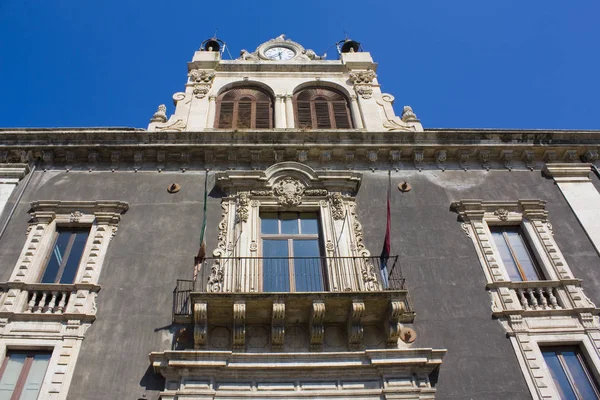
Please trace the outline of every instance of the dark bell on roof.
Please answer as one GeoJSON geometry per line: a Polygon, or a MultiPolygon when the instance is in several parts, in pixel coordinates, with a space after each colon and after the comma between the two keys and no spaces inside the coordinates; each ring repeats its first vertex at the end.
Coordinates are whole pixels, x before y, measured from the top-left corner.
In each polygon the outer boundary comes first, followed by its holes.
{"type": "Polygon", "coordinates": [[[346,39],[343,44],[341,48],[341,52],[344,53],[358,52],[360,48],[360,43],[349,39],[346,39]]]}
{"type": "Polygon", "coordinates": [[[221,46],[217,38],[212,38],[207,40],[204,43],[203,49],[206,51],[213,51],[217,52],[220,51],[221,46]]]}

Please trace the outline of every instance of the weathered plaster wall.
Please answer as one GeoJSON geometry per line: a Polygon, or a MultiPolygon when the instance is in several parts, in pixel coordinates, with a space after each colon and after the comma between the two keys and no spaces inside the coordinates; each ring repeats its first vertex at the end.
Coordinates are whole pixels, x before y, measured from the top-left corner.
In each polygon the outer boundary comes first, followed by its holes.
{"type": "MultiPolygon", "coordinates": [[[[600,278],[594,273],[600,266],[598,256],[553,181],[542,177],[539,171],[506,172],[460,171],[401,171],[392,175],[394,189],[392,193],[392,253],[400,255],[400,264],[407,280],[417,314],[415,328],[418,334],[417,347],[448,348],[439,376],[437,399],[495,399],[499,398],[526,399],[530,397],[512,348],[501,325],[491,317],[490,300],[486,292],[483,272],[471,241],[461,230],[456,214],[449,210],[451,201],[469,198],[489,200],[512,200],[520,198],[540,198],[546,201],[556,240],[575,275],[584,280],[583,287],[595,303],[600,305],[600,278]],[[394,187],[406,179],[413,187],[411,192],[402,194],[394,187]]],[[[102,289],[98,297],[98,314],[84,341],[69,394],[70,399],[90,399],[156,397],[163,384],[149,368],[148,352],[170,349],[172,292],[177,278],[190,278],[192,271],[192,260],[198,249],[198,238],[202,215],[203,174],[142,172],[40,172],[35,173],[0,245],[0,279],[7,281],[24,243],[30,201],[43,199],[86,200],[108,199],[128,201],[130,205],[110,246],[100,280],[102,289]],[[165,190],[173,182],[181,183],[183,189],[173,196],[165,190]]],[[[379,254],[385,229],[385,204],[387,172],[365,172],[358,198],[359,215],[364,226],[366,244],[374,255],[379,254]]],[[[220,212],[218,193],[214,192],[209,199],[207,232],[208,250],[214,249],[220,212]]]]}
{"type": "MultiPolygon", "coordinates": [[[[437,399],[496,399],[500,398],[523,399],[531,398],[511,345],[502,326],[492,316],[489,297],[486,292],[484,274],[472,242],[462,230],[456,214],[450,210],[450,203],[459,199],[509,200],[535,198],[546,200],[550,221],[554,227],[556,241],[575,275],[584,280],[583,287],[594,302],[599,305],[600,278],[593,272],[600,268],[600,261],[591,244],[553,181],[543,178],[539,171],[491,171],[436,171],[392,173],[392,253],[400,256],[399,262],[407,282],[417,315],[414,327],[418,333],[417,346],[449,349],[440,370],[437,399]],[[409,193],[401,193],[396,188],[397,184],[407,180],[413,187],[409,193]]],[[[379,255],[385,231],[385,201],[387,182],[387,172],[365,173],[358,199],[359,214],[367,233],[365,239],[370,250],[379,255]]]]}

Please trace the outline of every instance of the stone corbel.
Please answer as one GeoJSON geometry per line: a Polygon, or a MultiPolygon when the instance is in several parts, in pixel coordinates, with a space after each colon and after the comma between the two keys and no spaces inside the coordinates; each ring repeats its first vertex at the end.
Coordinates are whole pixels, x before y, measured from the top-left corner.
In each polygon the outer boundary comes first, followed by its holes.
{"type": "Polygon", "coordinates": [[[385,322],[385,330],[387,333],[387,347],[392,348],[396,348],[398,345],[398,341],[402,327],[401,323],[399,321],[405,310],[404,303],[400,301],[391,300],[388,307],[387,318],[385,322]]]}
{"type": "Polygon", "coordinates": [[[271,340],[272,350],[280,350],[283,348],[285,332],[285,326],[284,322],[285,316],[285,303],[281,302],[274,302],[272,306],[272,315],[271,336],[271,340]]]}
{"type": "Polygon", "coordinates": [[[312,306],[309,325],[310,337],[310,350],[321,350],[323,346],[324,334],[324,327],[323,322],[326,309],[323,301],[314,300],[312,306]]]}
{"type": "Polygon", "coordinates": [[[353,300],[352,304],[349,311],[347,327],[348,331],[348,344],[350,349],[355,349],[359,348],[362,343],[363,335],[363,328],[362,319],[365,309],[365,303],[361,300],[353,300]]]}
{"type": "Polygon", "coordinates": [[[233,348],[239,350],[245,350],[246,319],[246,303],[242,301],[236,301],[233,306],[233,348]]]}
{"type": "Polygon", "coordinates": [[[194,315],[194,348],[199,349],[203,348],[207,342],[208,327],[207,318],[207,302],[202,302],[200,303],[195,303],[193,311],[194,315]]]}

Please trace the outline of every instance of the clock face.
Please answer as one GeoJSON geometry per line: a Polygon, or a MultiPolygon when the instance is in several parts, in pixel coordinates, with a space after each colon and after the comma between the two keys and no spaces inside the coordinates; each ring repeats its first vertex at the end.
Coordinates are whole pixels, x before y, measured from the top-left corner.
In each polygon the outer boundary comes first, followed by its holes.
{"type": "Polygon", "coordinates": [[[268,49],[264,52],[266,57],[272,60],[289,60],[295,56],[295,52],[291,49],[286,47],[272,47],[268,49]]]}

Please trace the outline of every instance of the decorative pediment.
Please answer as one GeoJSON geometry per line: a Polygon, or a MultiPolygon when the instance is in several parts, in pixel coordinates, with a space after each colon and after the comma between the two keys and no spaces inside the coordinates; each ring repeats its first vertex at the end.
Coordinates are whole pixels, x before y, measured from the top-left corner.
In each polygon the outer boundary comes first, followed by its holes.
{"type": "Polygon", "coordinates": [[[303,61],[320,60],[325,59],[326,55],[319,56],[311,49],[305,49],[302,45],[287,38],[283,34],[259,45],[254,52],[249,52],[246,50],[241,50],[239,60],[273,60],[266,52],[272,48],[282,48],[291,50],[294,54],[288,59],[295,61],[303,61]]]}

